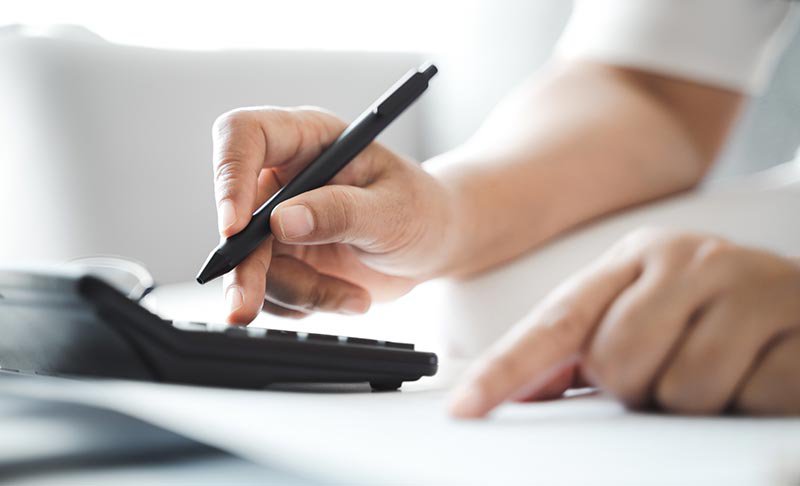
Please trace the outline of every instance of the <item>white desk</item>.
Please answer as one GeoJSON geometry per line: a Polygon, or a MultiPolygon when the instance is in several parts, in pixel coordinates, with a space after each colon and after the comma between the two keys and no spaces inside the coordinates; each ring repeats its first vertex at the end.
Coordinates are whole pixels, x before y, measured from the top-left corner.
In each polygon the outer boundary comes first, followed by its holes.
{"type": "MultiPolygon", "coordinates": [[[[403,391],[386,393],[313,391],[243,391],[116,381],[84,382],[48,379],[20,382],[18,393],[61,398],[108,406],[257,462],[299,471],[304,475],[349,484],[523,484],[795,484],[800,478],[800,419],[694,418],[629,413],[605,397],[590,396],[543,403],[506,405],[488,421],[459,423],[444,414],[446,391],[459,364],[446,361],[439,376],[403,386],[403,391]]],[[[328,326],[346,326],[354,334],[364,334],[368,326],[374,326],[373,335],[396,338],[409,331],[387,329],[393,323],[404,322],[412,329],[424,326],[423,319],[414,319],[415,310],[427,308],[438,293],[434,285],[395,305],[378,307],[368,316],[354,321],[315,317],[299,325],[306,329],[330,330],[328,326]]],[[[217,289],[180,286],[162,289],[156,296],[160,311],[185,318],[220,314],[222,302],[217,289]]],[[[288,327],[289,321],[270,322],[273,327],[288,327]]]]}
{"type": "MultiPolygon", "coordinates": [[[[461,422],[450,420],[443,411],[448,387],[461,365],[445,358],[439,376],[406,385],[401,392],[380,393],[271,391],[241,391],[112,381],[79,383],[52,379],[19,380],[18,393],[61,398],[108,406],[250,459],[341,483],[514,484],[800,484],[800,419],[696,418],[630,413],[604,397],[592,396],[542,403],[504,405],[489,421],[461,422]]],[[[452,349],[471,355],[520,315],[566,275],[596,255],[627,230],[645,224],[659,224],[712,232],[773,250],[796,254],[800,244],[797,210],[800,206],[800,163],[781,166],[725,188],[692,193],[620,215],[577,232],[513,264],[450,290],[443,284],[426,284],[395,304],[376,307],[364,317],[316,316],[299,322],[261,316],[255,325],[414,342],[423,350],[443,351],[438,332],[441,323],[449,330],[452,349]]],[[[203,288],[190,284],[160,288],[148,303],[166,317],[206,321],[221,320],[224,316],[221,293],[217,285],[203,288]]]]}

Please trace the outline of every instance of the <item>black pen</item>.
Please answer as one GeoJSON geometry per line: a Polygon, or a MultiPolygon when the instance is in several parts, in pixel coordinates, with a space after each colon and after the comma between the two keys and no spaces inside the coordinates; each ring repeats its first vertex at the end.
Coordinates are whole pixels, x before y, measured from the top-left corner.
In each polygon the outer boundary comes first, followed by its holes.
{"type": "Polygon", "coordinates": [[[346,128],[338,138],[304,169],[253,213],[252,219],[243,230],[220,243],[210,254],[196,278],[200,284],[204,284],[230,271],[245,259],[270,233],[270,215],[277,205],[300,194],[320,187],[328,182],[366,147],[395,119],[407,108],[427,89],[429,80],[439,71],[434,65],[430,64],[417,70],[410,71],[377,101],[346,128]]]}

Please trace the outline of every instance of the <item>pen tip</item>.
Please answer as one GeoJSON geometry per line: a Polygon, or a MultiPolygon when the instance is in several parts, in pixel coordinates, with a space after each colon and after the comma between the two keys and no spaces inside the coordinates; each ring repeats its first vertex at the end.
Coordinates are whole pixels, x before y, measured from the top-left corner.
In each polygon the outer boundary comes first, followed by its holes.
{"type": "Polygon", "coordinates": [[[202,268],[196,277],[197,282],[202,285],[230,271],[232,268],[225,257],[214,251],[209,256],[202,268]]]}

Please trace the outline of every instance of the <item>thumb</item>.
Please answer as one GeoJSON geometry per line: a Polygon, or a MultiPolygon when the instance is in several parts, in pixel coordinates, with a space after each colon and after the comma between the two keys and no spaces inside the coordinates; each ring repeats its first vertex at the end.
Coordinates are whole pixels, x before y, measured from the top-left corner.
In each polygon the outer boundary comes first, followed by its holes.
{"type": "Polygon", "coordinates": [[[311,244],[344,243],[352,244],[366,250],[376,250],[390,239],[390,230],[397,228],[397,214],[389,214],[390,203],[374,194],[374,190],[345,185],[329,185],[297,196],[279,205],[271,215],[271,228],[274,235],[281,242],[293,244],[311,244]]]}

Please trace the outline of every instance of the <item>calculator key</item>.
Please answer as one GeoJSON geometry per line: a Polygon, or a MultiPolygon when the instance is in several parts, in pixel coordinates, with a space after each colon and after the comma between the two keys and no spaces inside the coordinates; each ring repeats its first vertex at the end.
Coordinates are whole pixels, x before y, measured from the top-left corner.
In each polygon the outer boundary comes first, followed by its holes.
{"type": "Polygon", "coordinates": [[[354,337],[347,337],[347,344],[356,344],[370,346],[375,346],[379,344],[379,342],[373,339],[360,338],[354,337]]]}
{"type": "Polygon", "coordinates": [[[274,338],[284,338],[288,339],[297,340],[297,333],[293,331],[281,330],[267,329],[267,337],[274,338]]]}
{"type": "Polygon", "coordinates": [[[249,334],[246,328],[241,326],[228,326],[224,331],[225,334],[228,335],[240,337],[248,337],[249,334]]]}
{"type": "Polygon", "coordinates": [[[265,337],[267,334],[267,330],[263,328],[255,327],[249,327],[249,326],[245,328],[247,332],[248,336],[257,338],[261,337],[265,337]]]}
{"type": "Polygon", "coordinates": [[[414,350],[414,345],[412,344],[387,341],[385,343],[385,347],[401,349],[414,350]]]}
{"type": "Polygon", "coordinates": [[[337,342],[339,341],[339,336],[322,334],[314,333],[310,333],[306,336],[308,340],[318,341],[337,342]]]}
{"type": "Polygon", "coordinates": [[[173,321],[172,326],[178,329],[186,331],[207,331],[208,329],[207,324],[202,322],[182,321],[173,321]]]}

